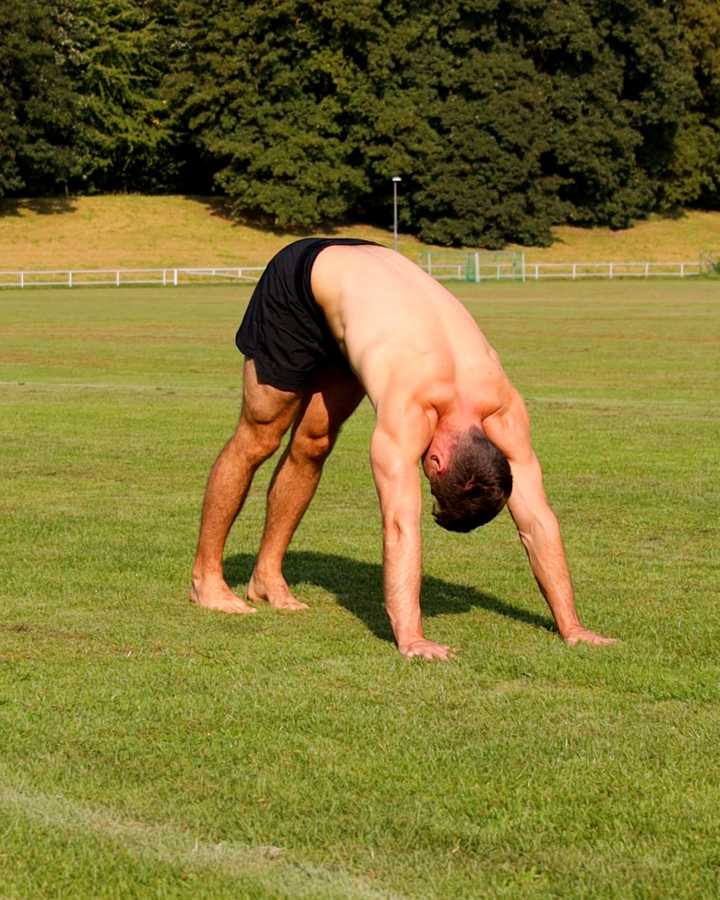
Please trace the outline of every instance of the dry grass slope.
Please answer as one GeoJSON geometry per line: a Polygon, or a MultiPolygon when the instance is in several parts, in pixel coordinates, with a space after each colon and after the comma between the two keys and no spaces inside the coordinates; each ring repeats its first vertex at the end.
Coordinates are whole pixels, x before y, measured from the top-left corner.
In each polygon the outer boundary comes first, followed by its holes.
{"type": "MultiPolygon", "coordinates": [[[[264,264],[276,250],[298,235],[269,231],[234,223],[227,217],[222,200],[201,197],[118,195],[48,200],[0,200],[0,269],[27,269],[231,265],[257,265],[264,264]]],[[[526,249],[527,262],[576,261],[695,261],[702,250],[720,251],[720,213],[695,212],[677,220],[654,218],[627,231],[615,232],[605,229],[556,228],[556,243],[551,247],[526,249]]],[[[341,233],[391,244],[391,231],[355,224],[342,229],[341,233]]],[[[412,238],[401,237],[400,250],[415,260],[426,246],[412,238]]]]}

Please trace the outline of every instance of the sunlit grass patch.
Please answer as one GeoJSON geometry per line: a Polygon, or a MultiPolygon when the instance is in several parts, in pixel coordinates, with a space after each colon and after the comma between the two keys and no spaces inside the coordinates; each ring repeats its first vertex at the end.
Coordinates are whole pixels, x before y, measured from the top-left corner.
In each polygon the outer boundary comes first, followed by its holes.
{"type": "MultiPolygon", "coordinates": [[[[374,418],[367,402],[348,423],[287,559],[286,575],[312,609],[299,616],[268,611],[240,620],[196,609],[186,599],[200,500],[209,465],[236,421],[241,365],[232,340],[249,289],[18,291],[0,294],[0,367],[3,578],[0,584],[0,865],[3,896],[381,897],[714,896],[718,891],[718,618],[718,318],[717,287],[711,283],[464,286],[459,293],[497,347],[508,372],[526,396],[550,496],[561,520],[585,621],[624,642],[608,649],[566,648],[554,633],[508,516],[469,536],[439,531],[426,514],[424,604],[428,634],[460,651],[454,664],[432,665],[402,659],[392,645],[381,602],[380,521],[366,454],[374,418]]],[[[241,590],[249,576],[262,522],[269,467],[260,474],[226,550],[227,578],[241,590]]]]}

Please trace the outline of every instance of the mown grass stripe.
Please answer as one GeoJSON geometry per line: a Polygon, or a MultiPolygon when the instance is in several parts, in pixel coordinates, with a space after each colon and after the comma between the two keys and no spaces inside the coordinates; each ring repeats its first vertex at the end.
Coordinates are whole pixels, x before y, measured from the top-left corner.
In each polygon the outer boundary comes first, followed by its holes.
{"type": "Polygon", "coordinates": [[[230,877],[250,876],[267,888],[292,898],[347,898],[351,900],[403,900],[400,895],[379,890],[357,878],[341,871],[327,869],[283,858],[286,851],[275,846],[248,846],[233,842],[212,843],[168,826],[120,818],[112,810],[86,807],[59,796],[42,793],[14,785],[4,776],[0,785],[0,808],[39,823],[68,832],[99,836],[120,845],[127,852],[185,868],[212,869],[230,877]]]}

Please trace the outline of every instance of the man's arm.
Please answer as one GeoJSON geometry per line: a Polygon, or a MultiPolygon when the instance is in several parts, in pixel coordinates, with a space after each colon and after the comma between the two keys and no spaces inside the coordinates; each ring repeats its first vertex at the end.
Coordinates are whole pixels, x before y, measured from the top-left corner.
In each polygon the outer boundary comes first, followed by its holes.
{"type": "Polygon", "coordinates": [[[532,571],[540,590],[550,609],[560,634],[569,645],[582,641],[594,644],[605,644],[615,642],[585,628],[580,621],[575,604],[574,592],[558,521],[548,502],[544,489],[541,466],[531,446],[529,420],[523,401],[515,391],[507,410],[500,411],[484,421],[483,427],[487,436],[509,460],[513,477],[513,487],[508,507],[528,557],[532,571]]]}
{"type": "Polygon", "coordinates": [[[418,656],[430,659],[447,659],[450,653],[449,648],[425,639],[422,624],[420,604],[421,572],[421,492],[418,465],[420,457],[429,442],[431,429],[421,408],[405,410],[404,416],[386,421],[381,410],[371,444],[371,465],[380,503],[383,523],[384,569],[384,593],[386,609],[399,651],[406,657],[418,656]]]}

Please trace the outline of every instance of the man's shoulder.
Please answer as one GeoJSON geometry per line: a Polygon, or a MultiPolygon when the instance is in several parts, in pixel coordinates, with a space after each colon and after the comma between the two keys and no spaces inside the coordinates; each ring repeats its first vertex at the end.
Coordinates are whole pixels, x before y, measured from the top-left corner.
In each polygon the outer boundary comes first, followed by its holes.
{"type": "Polygon", "coordinates": [[[490,411],[482,417],[482,427],[488,437],[509,460],[521,460],[532,455],[529,418],[523,398],[514,386],[508,381],[506,390],[503,394],[501,401],[494,410],[490,411]]]}

